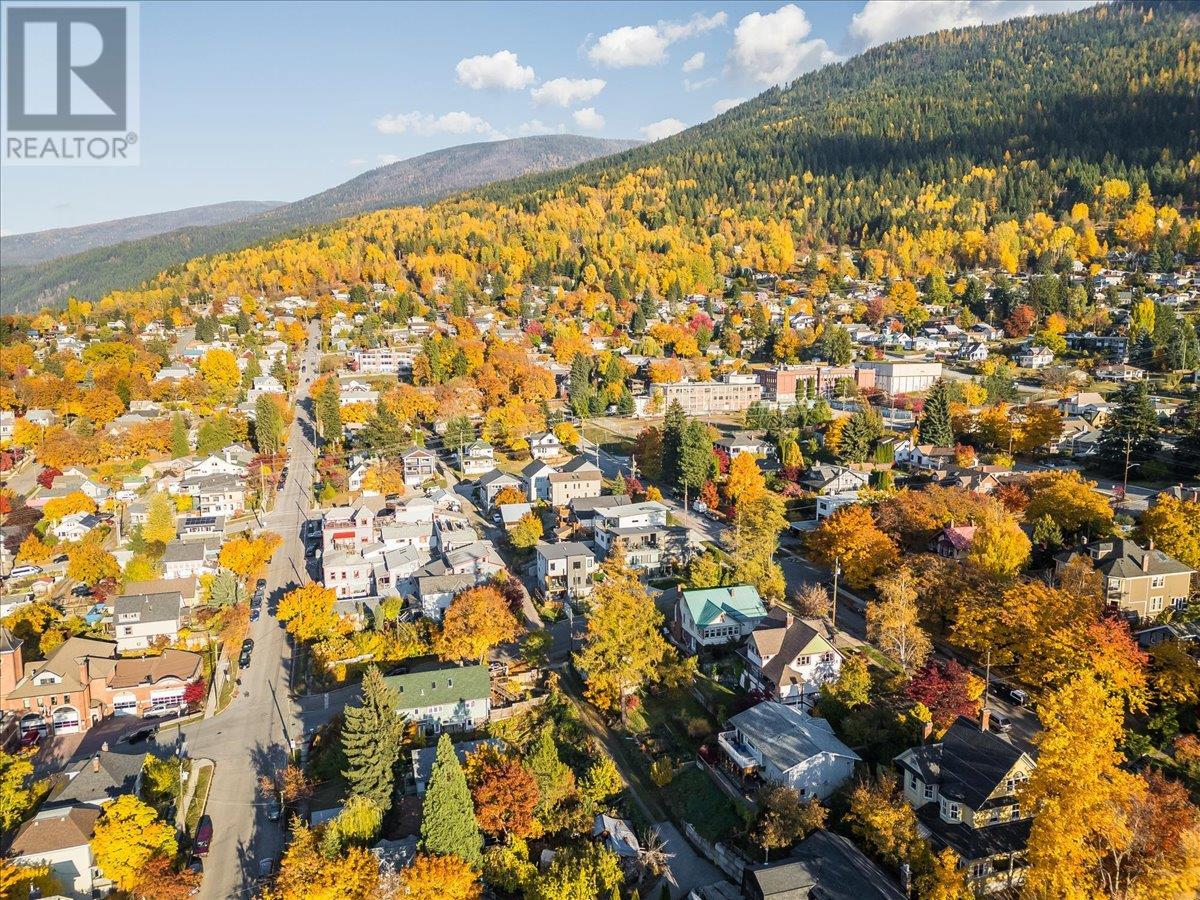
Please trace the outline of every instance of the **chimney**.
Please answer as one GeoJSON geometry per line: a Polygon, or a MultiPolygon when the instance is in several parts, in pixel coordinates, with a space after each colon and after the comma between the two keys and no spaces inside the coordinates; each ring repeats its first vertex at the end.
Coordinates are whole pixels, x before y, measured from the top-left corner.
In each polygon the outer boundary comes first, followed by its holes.
{"type": "Polygon", "coordinates": [[[100,762],[98,754],[92,757],[92,771],[97,774],[100,770],[100,762]]]}
{"type": "Polygon", "coordinates": [[[932,735],[933,731],[933,725],[932,721],[924,723],[922,734],[922,741],[923,743],[928,741],[932,735]]]}
{"type": "Polygon", "coordinates": [[[1152,544],[1150,549],[1144,552],[1142,557],[1141,566],[1143,572],[1148,572],[1150,568],[1152,552],[1152,544]]]}
{"type": "Polygon", "coordinates": [[[980,721],[981,731],[986,732],[989,730],[990,722],[990,710],[985,706],[981,711],[981,716],[980,721]]]}
{"type": "Polygon", "coordinates": [[[788,609],[785,613],[785,628],[791,628],[793,624],[794,620],[794,614],[788,609]]]}
{"type": "Polygon", "coordinates": [[[110,748],[108,742],[104,741],[101,746],[101,750],[104,752],[108,752],[110,748]]]}

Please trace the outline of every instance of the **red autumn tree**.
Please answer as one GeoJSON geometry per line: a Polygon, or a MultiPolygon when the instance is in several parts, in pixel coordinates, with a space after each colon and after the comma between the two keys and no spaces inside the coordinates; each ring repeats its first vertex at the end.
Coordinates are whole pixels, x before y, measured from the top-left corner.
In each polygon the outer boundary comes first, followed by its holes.
{"type": "Polygon", "coordinates": [[[1004,332],[1010,337],[1025,337],[1029,335],[1036,320],[1036,311],[1027,304],[1019,304],[1003,323],[1004,332]]]}
{"type": "Polygon", "coordinates": [[[948,728],[959,715],[974,718],[980,711],[980,702],[978,694],[978,680],[963,666],[952,660],[945,662],[930,662],[918,669],[906,688],[907,697],[915,702],[920,702],[930,710],[934,727],[939,733],[948,728]]]}
{"type": "Polygon", "coordinates": [[[50,489],[55,478],[62,474],[60,469],[53,467],[44,467],[37,477],[37,483],[44,489],[50,489]]]}
{"type": "Polygon", "coordinates": [[[487,754],[473,769],[472,797],[475,804],[477,820],[481,829],[491,835],[505,834],[520,837],[527,837],[532,830],[534,810],[539,798],[537,781],[518,759],[508,756],[487,754]]]}

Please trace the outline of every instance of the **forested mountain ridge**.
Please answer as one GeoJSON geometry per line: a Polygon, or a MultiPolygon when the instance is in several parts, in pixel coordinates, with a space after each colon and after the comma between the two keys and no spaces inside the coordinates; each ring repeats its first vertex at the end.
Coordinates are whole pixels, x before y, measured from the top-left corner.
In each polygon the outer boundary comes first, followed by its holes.
{"type": "Polygon", "coordinates": [[[495,184],[476,193],[488,199],[519,202],[527,208],[550,195],[588,184],[607,184],[639,168],[653,166],[682,181],[664,213],[701,218],[710,208],[709,199],[762,215],[787,213],[801,231],[834,243],[880,237],[892,225],[919,227],[935,221],[980,224],[981,214],[1023,216],[1090,201],[1104,177],[1147,183],[1156,198],[1193,204],[1200,192],[1200,5],[1123,1],[1071,14],[1015,19],[996,25],[939,32],[887,44],[764,93],[717,118],[659,142],[565,172],[495,184]]]}
{"type": "Polygon", "coordinates": [[[25,265],[51,260],[97,248],[152,236],[187,227],[199,227],[224,224],[243,220],[283,205],[281,201],[231,201],[221,203],[137,216],[91,224],[9,235],[0,239],[0,258],[4,265],[25,265]]]}
{"type": "Polygon", "coordinates": [[[7,310],[62,301],[69,295],[95,299],[110,291],[136,287],[145,279],[196,256],[229,251],[282,237],[289,233],[380,208],[425,203],[499,179],[568,166],[638,145],[638,141],[604,139],[571,135],[542,135],[503,141],[482,142],[448,148],[375,168],[329,190],[233,222],[230,218],[217,225],[174,226],[174,231],[120,243],[110,241],[77,254],[32,265],[19,265],[21,259],[5,260],[0,283],[7,310]]]}

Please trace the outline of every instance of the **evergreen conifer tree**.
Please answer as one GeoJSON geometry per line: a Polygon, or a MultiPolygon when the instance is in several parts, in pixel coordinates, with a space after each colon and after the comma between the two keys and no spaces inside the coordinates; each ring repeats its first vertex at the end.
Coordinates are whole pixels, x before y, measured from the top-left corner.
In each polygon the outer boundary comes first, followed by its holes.
{"type": "Polygon", "coordinates": [[[945,448],[952,447],[954,443],[954,435],[951,421],[949,388],[943,379],[939,379],[934,385],[927,396],[919,426],[919,435],[922,442],[945,448]]]}
{"type": "Polygon", "coordinates": [[[439,740],[432,772],[424,800],[420,836],[420,847],[423,852],[431,854],[454,854],[476,868],[482,868],[482,836],[475,817],[473,804],[462,767],[448,735],[443,732],[439,740]]]}
{"type": "Polygon", "coordinates": [[[367,797],[375,802],[384,813],[390,808],[394,790],[394,768],[400,752],[403,733],[403,720],[398,714],[398,699],[396,693],[388,687],[378,669],[372,665],[363,678],[361,702],[356,706],[346,706],[341,736],[348,767],[344,773],[353,794],[367,797]]]}
{"type": "Polygon", "coordinates": [[[1152,458],[1160,448],[1158,437],[1160,430],[1157,415],[1149,396],[1148,384],[1144,381],[1127,383],[1119,392],[1117,406],[1104,425],[1099,444],[1100,458],[1108,470],[1115,473],[1123,473],[1127,463],[1142,463],[1152,458]]]}
{"type": "Polygon", "coordinates": [[[187,423],[182,413],[177,412],[172,416],[171,435],[171,450],[173,459],[189,455],[190,448],[187,423]]]}
{"type": "Polygon", "coordinates": [[[666,412],[663,427],[662,452],[662,473],[666,482],[673,484],[678,482],[680,474],[680,455],[684,431],[687,421],[687,417],[679,401],[673,399],[666,412]]]}

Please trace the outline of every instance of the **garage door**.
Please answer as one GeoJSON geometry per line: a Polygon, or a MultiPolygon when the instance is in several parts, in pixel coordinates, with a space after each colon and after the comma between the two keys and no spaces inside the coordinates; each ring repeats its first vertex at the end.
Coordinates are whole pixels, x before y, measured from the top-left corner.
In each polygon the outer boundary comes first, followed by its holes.
{"type": "Polygon", "coordinates": [[[115,716],[137,716],[138,712],[138,704],[136,696],[132,694],[115,694],[113,703],[114,709],[115,716]]]}
{"type": "Polygon", "coordinates": [[[72,707],[60,707],[54,711],[52,718],[53,727],[56,735],[76,733],[80,731],[80,720],[79,713],[72,707]]]}

